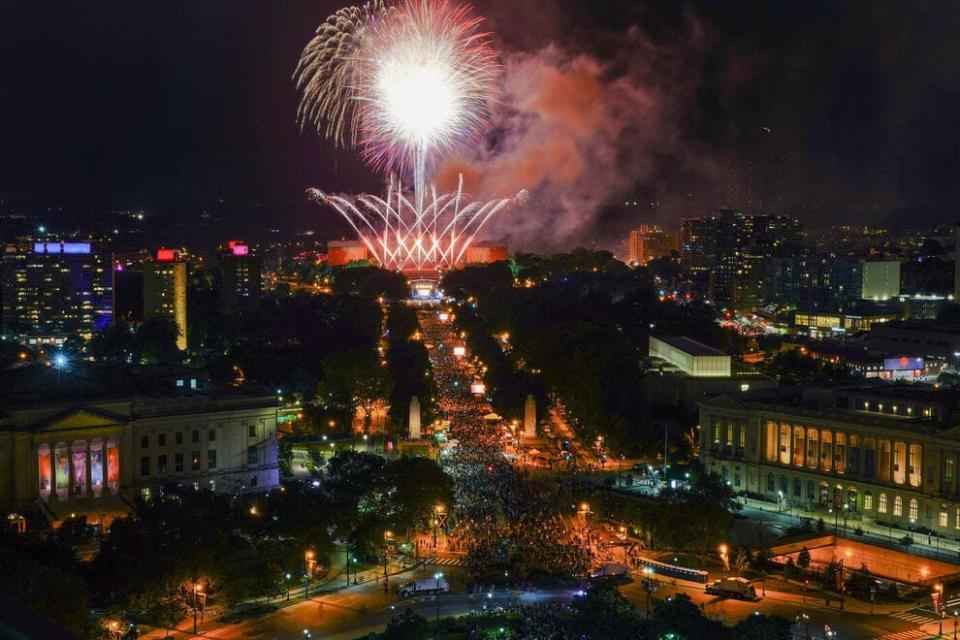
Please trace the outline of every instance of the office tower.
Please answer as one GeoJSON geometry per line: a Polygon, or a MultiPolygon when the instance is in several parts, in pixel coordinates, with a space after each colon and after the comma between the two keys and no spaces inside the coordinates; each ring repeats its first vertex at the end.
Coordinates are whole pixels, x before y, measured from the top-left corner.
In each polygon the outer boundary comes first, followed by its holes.
{"type": "Polygon", "coordinates": [[[186,263],[182,261],[174,250],[161,248],[157,252],[154,260],[143,264],[143,318],[164,317],[171,319],[176,325],[178,330],[177,347],[181,350],[187,350],[187,303],[186,280],[186,263]]]}
{"type": "Polygon", "coordinates": [[[248,245],[240,241],[229,241],[226,250],[221,253],[222,286],[221,297],[221,304],[224,310],[231,312],[241,309],[256,308],[259,304],[262,282],[262,259],[252,253],[248,245]]]}
{"type": "Polygon", "coordinates": [[[30,343],[62,343],[68,336],[76,334],[88,340],[94,332],[112,325],[113,318],[113,282],[110,252],[95,250],[91,242],[46,241],[42,242],[26,242],[5,246],[0,266],[0,277],[2,281],[2,305],[3,333],[30,336],[30,343]]]}

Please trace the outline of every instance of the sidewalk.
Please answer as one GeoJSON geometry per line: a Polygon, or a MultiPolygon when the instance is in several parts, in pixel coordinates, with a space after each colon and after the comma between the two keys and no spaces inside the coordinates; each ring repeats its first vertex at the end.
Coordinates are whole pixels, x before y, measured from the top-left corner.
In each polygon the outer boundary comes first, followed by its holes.
{"type": "Polygon", "coordinates": [[[841,536],[854,540],[858,539],[879,546],[889,546],[905,553],[922,557],[935,558],[945,562],[960,563],[960,542],[949,538],[932,536],[901,528],[877,525],[872,519],[858,513],[860,520],[847,518],[845,528],[843,516],[795,507],[784,506],[778,510],[778,504],[743,496],[740,499],[747,509],[760,512],[775,519],[780,518],[784,519],[786,524],[798,525],[805,519],[815,524],[819,518],[824,520],[824,533],[833,533],[835,528],[841,536]],[[906,546],[899,544],[899,540],[908,534],[913,537],[914,543],[906,546]],[[859,527],[866,534],[860,538],[853,533],[859,527]]]}
{"type": "MultiPolygon", "coordinates": [[[[345,580],[337,581],[344,576],[342,571],[331,575],[322,583],[310,586],[308,599],[304,597],[304,584],[290,589],[288,597],[286,592],[276,597],[245,602],[232,609],[241,612],[245,609],[252,609],[265,606],[272,606],[279,610],[313,599],[334,594],[357,586],[380,581],[383,577],[383,572],[368,570],[359,573],[356,580],[347,585],[345,580]]],[[[192,613],[175,628],[170,635],[182,635],[186,638],[204,634],[231,624],[211,615],[198,625],[198,634],[193,634],[192,613]]],[[[432,556],[427,556],[412,564],[395,568],[387,573],[389,577],[399,576],[428,564],[432,560],[432,556]]],[[[164,629],[151,628],[138,634],[142,638],[162,638],[168,634],[164,629]]],[[[141,625],[142,629],[148,625],[141,625]]]]}

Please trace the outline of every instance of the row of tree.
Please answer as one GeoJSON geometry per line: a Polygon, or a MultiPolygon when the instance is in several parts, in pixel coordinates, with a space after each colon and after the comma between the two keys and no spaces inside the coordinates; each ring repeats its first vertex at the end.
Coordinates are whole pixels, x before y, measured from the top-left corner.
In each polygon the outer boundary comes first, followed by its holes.
{"type": "MultiPolygon", "coordinates": [[[[624,454],[657,451],[662,441],[640,392],[642,377],[641,358],[646,356],[650,333],[687,336],[722,348],[733,337],[717,325],[712,308],[701,304],[661,300],[649,274],[643,269],[630,270],[607,252],[577,251],[552,257],[520,255],[513,262],[473,267],[447,273],[443,288],[460,300],[456,318],[474,339],[472,346],[490,359],[497,372],[490,382],[495,392],[517,380],[512,372],[524,372],[537,378],[540,385],[561,400],[574,428],[588,441],[602,433],[610,449],[624,454]],[[510,335],[509,365],[500,363],[485,339],[506,333],[510,335]]],[[[517,398],[507,398],[504,403],[513,406],[517,398]]]]}

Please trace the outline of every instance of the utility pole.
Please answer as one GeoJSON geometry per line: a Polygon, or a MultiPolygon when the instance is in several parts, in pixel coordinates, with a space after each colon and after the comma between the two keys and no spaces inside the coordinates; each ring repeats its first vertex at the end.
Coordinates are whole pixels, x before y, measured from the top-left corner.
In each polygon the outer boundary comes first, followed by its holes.
{"type": "Polygon", "coordinates": [[[668,424],[664,423],[664,439],[663,462],[663,480],[665,484],[667,480],[667,462],[668,440],[668,436],[667,425],[668,424]]]}

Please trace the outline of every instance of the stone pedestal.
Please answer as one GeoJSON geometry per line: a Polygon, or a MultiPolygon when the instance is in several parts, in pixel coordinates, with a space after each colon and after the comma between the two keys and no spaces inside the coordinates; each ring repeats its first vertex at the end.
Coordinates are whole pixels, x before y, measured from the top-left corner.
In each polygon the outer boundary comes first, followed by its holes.
{"type": "Polygon", "coordinates": [[[532,394],[527,396],[524,408],[523,437],[531,439],[536,437],[536,403],[532,394]]]}
{"type": "Polygon", "coordinates": [[[421,416],[419,399],[416,395],[411,398],[409,409],[409,418],[408,422],[409,428],[409,435],[410,439],[418,440],[421,436],[421,416]]]}

